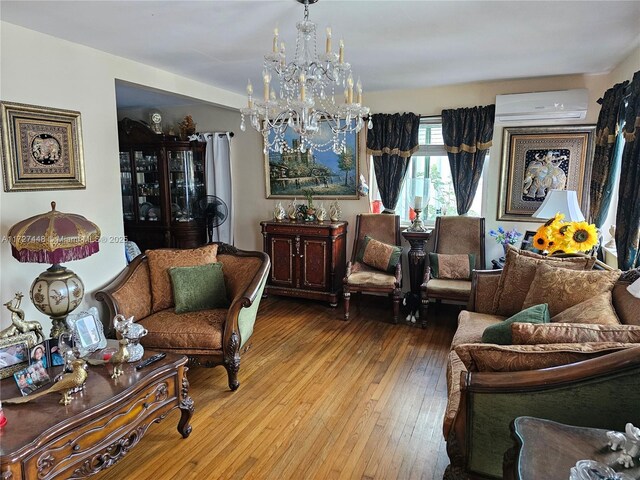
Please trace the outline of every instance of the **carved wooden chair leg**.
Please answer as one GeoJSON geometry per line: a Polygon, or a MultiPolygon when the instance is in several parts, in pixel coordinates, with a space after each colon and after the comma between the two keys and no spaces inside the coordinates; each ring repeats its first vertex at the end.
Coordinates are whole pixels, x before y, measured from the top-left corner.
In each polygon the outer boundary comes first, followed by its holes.
{"type": "Polygon", "coordinates": [[[427,317],[428,307],[429,305],[428,298],[423,298],[422,300],[421,298],[420,310],[420,314],[421,326],[423,329],[427,327],[427,317]]]}
{"type": "Polygon", "coordinates": [[[344,303],[344,319],[345,321],[349,319],[350,301],[351,294],[348,288],[345,285],[343,293],[344,303]]]}
{"type": "Polygon", "coordinates": [[[400,289],[395,289],[392,295],[393,295],[393,320],[394,324],[397,324],[398,322],[400,306],[401,296],[402,298],[402,293],[400,289]]]}
{"type": "Polygon", "coordinates": [[[235,391],[239,388],[238,373],[240,365],[240,358],[229,361],[225,361],[224,366],[227,372],[228,376],[228,382],[230,390],[235,391]]]}

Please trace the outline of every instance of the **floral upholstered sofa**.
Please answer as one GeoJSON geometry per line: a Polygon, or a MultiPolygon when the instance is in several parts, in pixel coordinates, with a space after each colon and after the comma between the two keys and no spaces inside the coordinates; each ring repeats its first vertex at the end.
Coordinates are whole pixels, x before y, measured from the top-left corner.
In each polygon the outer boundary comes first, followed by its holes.
{"type": "MultiPolygon", "coordinates": [[[[223,365],[227,371],[230,390],[236,390],[239,385],[237,376],[240,365],[240,353],[252,334],[258,308],[267,279],[270,266],[269,256],[262,252],[243,251],[222,243],[214,243],[199,248],[191,249],[165,249],[149,250],[134,259],[107,287],[96,293],[96,298],[106,304],[110,313],[104,329],[108,337],[115,338],[113,319],[116,314],[134,317],[134,321],[144,326],[149,333],[140,340],[145,348],[188,355],[190,365],[214,366],[223,365]],[[224,290],[222,307],[207,308],[198,307],[182,312],[177,307],[177,301],[172,290],[174,278],[169,269],[216,265],[222,270],[223,280],[209,289],[205,284],[204,290],[224,290]]],[[[195,288],[188,284],[187,294],[195,288]]]]}
{"type": "Polygon", "coordinates": [[[640,424],[640,300],[626,290],[630,282],[620,278],[620,271],[591,270],[594,260],[586,257],[564,258],[545,257],[511,248],[508,252],[504,270],[474,271],[472,294],[467,310],[461,312],[449,355],[447,376],[448,400],[443,429],[450,461],[445,477],[451,479],[484,478],[502,478],[503,455],[514,444],[510,434],[510,424],[518,416],[528,415],[574,425],[622,430],[627,422],[640,424]],[[541,324],[515,323],[511,325],[512,345],[483,344],[482,338],[486,328],[496,324],[534,304],[549,304],[551,323],[541,324]]]}

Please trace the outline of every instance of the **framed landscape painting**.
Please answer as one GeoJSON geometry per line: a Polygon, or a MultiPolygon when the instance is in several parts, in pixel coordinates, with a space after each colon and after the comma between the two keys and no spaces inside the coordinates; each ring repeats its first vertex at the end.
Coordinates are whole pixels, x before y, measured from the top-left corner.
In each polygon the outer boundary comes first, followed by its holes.
{"type": "Polygon", "coordinates": [[[573,125],[567,126],[518,127],[504,128],[498,220],[530,221],[534,212],[539,208],[549,191],[553,189],[576,191],[583,213],[588,211],[589,197],[590,167],[594,152],[595,125],[573,125]]]}
{"type": "Polygon", "coordinates": [[[1,113],[3,178],[5,191],[55,190],[70,189],[86,189],[83,155],[80,112],[46,107],[6,102],[0,102],[1,113]]]}
{"type": "MultiPolygon", "coordinates": [[[[266,190],[267,198],[285,198],[304,197],[306,193],[311,193],[313,197],[326,197],[348,199],[358,199],[357,188],[359,176],[359,166],[358,137],[357,133],[346,133],[346,151],[339,154],[334,153],[329,142],[328,151],[321,151],[315,150],[302,153],[297,151],[280,153],[268,152],[264,157],[266,190]]],[[[293,149],[299,141],[299,137],[290,128],[284,135],[288,145],[293,149]]],[[[333,136],[327,123],[321,123],[319,135],[329,140],[333,136]]],[[[270,133],[269,141],[272,142],[274,133],[270,133]]]]}

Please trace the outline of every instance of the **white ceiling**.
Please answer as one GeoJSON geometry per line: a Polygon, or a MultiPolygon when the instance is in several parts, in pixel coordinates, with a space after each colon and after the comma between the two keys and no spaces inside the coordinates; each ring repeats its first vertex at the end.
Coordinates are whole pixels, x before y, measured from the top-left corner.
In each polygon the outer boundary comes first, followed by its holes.
{"type": "MultiPolygon", "coordinates": [[[[324,49],[324,27],[330,25],[334,33],[334,47],[343,37],[346,45],[345,55],[356,75],[361,77],[366,91],[415,88],[483,81],[580,73],[600,73],[612,70],[640,41],[640,1],[491,1],[321,0],[310,8],[310,19],[318,24],[318,50],[324,49]]],[[[243,92],[249,77],[255,85],[260,85],[262,57],[271,47],[273,28],[278,26],[291,54],[295,41],[295,23],[303,17],[303,6],[293,0],[171,1],[26,1],[0,0],[0,18],[5,21],[124,57],[239,93],[243,92]]]]}

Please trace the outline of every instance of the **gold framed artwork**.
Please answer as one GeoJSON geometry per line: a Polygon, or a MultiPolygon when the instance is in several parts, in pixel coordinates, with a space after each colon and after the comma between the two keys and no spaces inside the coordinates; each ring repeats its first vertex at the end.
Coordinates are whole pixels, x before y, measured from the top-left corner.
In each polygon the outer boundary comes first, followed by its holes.
{"type": "Polygon", "coordinates": [[[532,215],[543,202],[548,192],[553,189],[568,190],[575,190],[583,212],[587,212],[589,203],[589,186],[594,146],[595,125],[571,125],[567,126],[510,127],[504,128],[500,186],[500,197],[498,211],[498,220],[531,221],[532,215]]]}
{"type": "MultiPolygon", "coordinates": [[[[331,145],[319,151],[312,151],[308,150],[303,153],[296,151],[300,137],[288,128],[284,137],[291,150],[283,152],[268,152],[264,154],[264,161],[266,196],[275,199],[303,197],[309,192],[315,198],[359,199],[357,190],[360,171],[359,166],[359,135],[353,131],[345,134],[345,148],[341,153],[336,153],[332,150],[331,145]]],[[[327,122],[322,121],[320,125],[320,131],[318,135],[324,138],[331,138],[330,128],[327,122]]],[[[275,134],[271,132],[269,138],[269,143],[273,142],[275,134]]]]}
{"type": "Polygon", "coordinates": [[[46,107],[7,102],[0,102],[1,118],[1,140],[4,190],[8,192],[15,191],[86,189],[83,154],[80,112],[46,107]]]}

